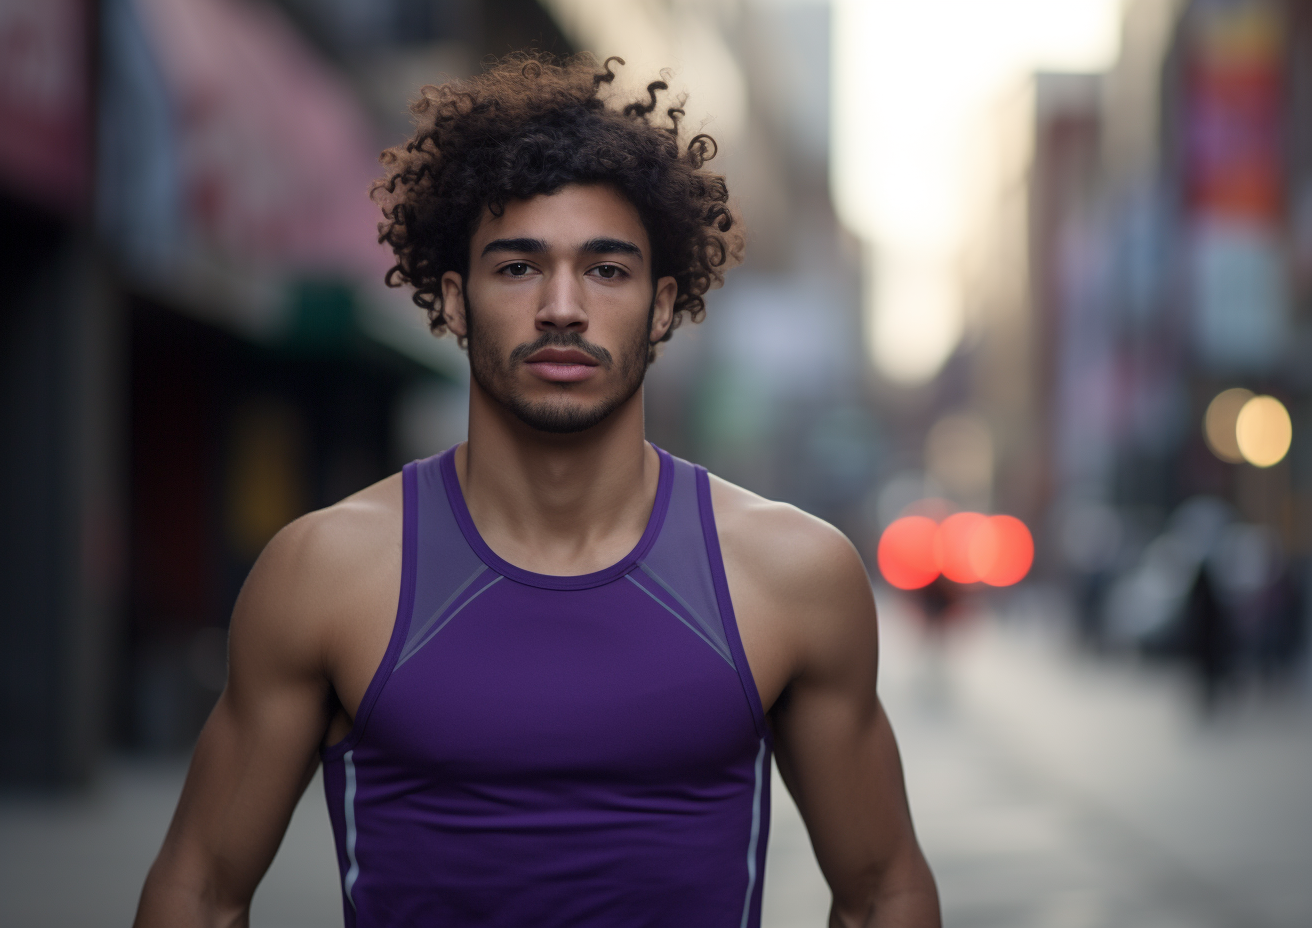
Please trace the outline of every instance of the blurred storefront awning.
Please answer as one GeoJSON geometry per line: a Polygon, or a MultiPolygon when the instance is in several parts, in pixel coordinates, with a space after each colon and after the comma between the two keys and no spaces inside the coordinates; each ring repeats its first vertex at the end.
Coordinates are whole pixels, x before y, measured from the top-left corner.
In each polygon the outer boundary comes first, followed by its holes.
{"type": "Polygon", "coordinates": [[[386,267],[386,257],[376,240],[377,211],[367,198],[368,185],[378,172],[371,129],[347,85],[317,59],[293,28],[272,7],[231,0],[136,0],[172,102],[184,210],[202,244],[246,265],[311,273],[378,273],[386,267]]]}
{"type": "Polygon", "coordinates": [[[348,288],[351,319],[334,318],[334,332],[343,325],[444,374],[455,373],[450,353],[434,349],[419,310],[397,306],[406,296],[381,285],[392,254],[376,241],[379,212],[367,193],[379,171],[374,131],[353,89],[274,6],[254,0],[107,0],[104,13],[104,88],[101,101],[98,210],[102,236],[135,286],[185,311],[263,342],[298,341],[303,332],[323,328],[316,321],[307,329],[305,293],[348,288]]]}

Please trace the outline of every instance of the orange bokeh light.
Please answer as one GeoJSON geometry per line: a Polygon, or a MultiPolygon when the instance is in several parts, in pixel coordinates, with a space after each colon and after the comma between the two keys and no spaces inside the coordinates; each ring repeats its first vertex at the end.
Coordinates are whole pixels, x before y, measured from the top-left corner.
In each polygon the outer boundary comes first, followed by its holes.
{"type": "Polygon", "coordinates": [[[1025,577],[1033,563],[1034,547],[1031,534],[1023,522],[1012,516],[996,515],[989,518],[971,543],[971,559],[984,583],[994,586],[1008,586],[1016,583],[1025,577]]]}
{"type": "Polygon", "coordinates": [[[907,516],[894,521],[881,536],[877,554],[881,574],[893,587],[906,590],[918,589],[934,581],[940,574],[958,584],[983,583],[997,587],[1013,585],[1025,577],[1032,565],[1034,553],[1033,538],[1024,523],[1014,517],[1002,515],[988,516],[973,512],[962,512],[951,515],[940,524],[924,516],[907,516]]]}
{"type": "Polygon", "coordinates": [[[877,557],[880,571],[889,584],[899,589],[908,590],[925,587],[940,575],[935,552],[935,541],[939,525],[926,516],[907,516],[896,520],[885,529],[878,546],[877,557]]]}
{"type": "Polygon", "coordinates": [[[946,578],[957,583],[966,584],[978,582],[982,579],[984,565],[977,549],[981,547],[978,541],[987,529],[988,518],[976,512],[960,512],[950,516],[939,525],[935,541],[935,553],[938,567],[946,578]]]}

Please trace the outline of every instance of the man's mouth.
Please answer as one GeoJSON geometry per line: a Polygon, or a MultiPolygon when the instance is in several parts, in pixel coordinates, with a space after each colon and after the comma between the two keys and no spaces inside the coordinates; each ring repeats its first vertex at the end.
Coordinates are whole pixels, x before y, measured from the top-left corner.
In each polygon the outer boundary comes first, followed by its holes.
{"type": "Polygon", "coordinates": [[[532,353],[524,362],[537,376],[547,381],[563,383],[580,381],[591,377],[598,365],[598,361],[590,355],[580,350],[548,347],[532,353]]]}

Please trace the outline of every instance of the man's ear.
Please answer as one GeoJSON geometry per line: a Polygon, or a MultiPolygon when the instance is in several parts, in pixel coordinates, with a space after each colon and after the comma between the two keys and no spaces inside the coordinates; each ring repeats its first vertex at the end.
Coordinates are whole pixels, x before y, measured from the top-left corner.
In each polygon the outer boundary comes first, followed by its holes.
{"type": "Polygon", "coordinates": [[[468,336],[468,322],[465,311],[464,292],[464,284],[462,276],[454,271],[446,271],[441,278],[441,288],[443,317],[450,332],[461,339],[468,336]]]}
{"type": "Polygon", "coordinates": [[[677,282],[673,276],[661,277],[656,281],[651,328],[649,335],[649,342],[654,345],[661,340],[670,329],[674,313],[674,303],[678,293],[677,282]]]}

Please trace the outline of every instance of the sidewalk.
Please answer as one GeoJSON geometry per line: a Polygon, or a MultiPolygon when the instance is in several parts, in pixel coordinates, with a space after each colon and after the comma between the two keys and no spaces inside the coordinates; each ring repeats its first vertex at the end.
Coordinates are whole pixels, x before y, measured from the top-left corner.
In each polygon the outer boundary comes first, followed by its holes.
{"type": "Polygon", "coordinates": [[[1053,607],[1032,598],[1001,619],[976,622],[950,643],[938,669],[894,600],[884,601],[883,697],[902,744],[912,805],[925,849],[939,879],[948,925],[1078,928],[1170,926],[1304,928],[1312,923],[1312,717],[1307,699],[1237,704],[1207,724],[1196,713],[1187,681],[1167,668],[1138,666],[1125,659],[1098,660],[1071,652],[1052,617],[1053,607]]]}
{"type": "MultiPolygon", "coordinates": [[[[185,762],[119,762],[112,765],[99,786],[89,795],[73,799],[6,797],[0,804],[0,926],[16,928],[107,928],[131,925],[145,874],[157,853],[180,792],[185,771],[185,762]]],[[[317,774],[297,809],[274,864],[258,890],[252,908],[252,925],[258,928],[319,928],[342,924],[340,893],[331,830],[325,807],[321,779],[317,774]]]]}
{"type": "MultiPolygon", "coordinates": [[[[882,697],[900,740],[918,833],[939,881],[947,926],[983,928],[1303,928],[1312,924],[1312,726],[1306,705],[1244,705],[1206,726],[1197,721],[1182,681],[1163,670],[1073,656],[1052,629],[1042,605],[964,628],[936,662],[893,598],[881,597],[883,620],[882,697]]],[[[181,763],[118,762],[91,795],[70,800],[0,799],[0,925],[32,928],[90,928],[130,924],[142,880],[167,826],[185,772],[181,763]]],[[[340,898],[320,780],[309,787],[270,872],[255,897],[252,924],[258,928],[315,928],[341,924],[340,898]]],[[[816,928],[826,923],[829,896],[794,808],[776,775],[772,831],[765,885],[766,928],[816,928]]]]}

